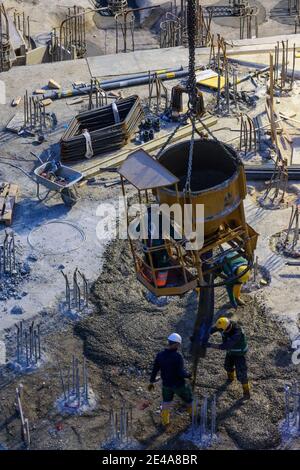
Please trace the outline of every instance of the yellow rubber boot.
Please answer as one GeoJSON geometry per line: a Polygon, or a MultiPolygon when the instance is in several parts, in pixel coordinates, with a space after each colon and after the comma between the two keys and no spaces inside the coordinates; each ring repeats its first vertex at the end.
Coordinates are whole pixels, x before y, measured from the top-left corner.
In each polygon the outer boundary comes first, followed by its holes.
{"type": "Polygon", "coordinates": [[[249,383],[244,383],[246,384],[242,384],[243,392],[243,398],[246,399],[250,399],[251,397],[250,392],[250,388],[249,383]]]}
{"type": "Polygon", "coordinates": [[[168,409],[163,409],[161,412],[161,422],[163,426],[168,426],[170,423],[170,410],[168,409]]]}
{"type": "Polygon", "coordinates": [[[236,301],[239,306],[241,306],[245,305],[245,302],[240,298],[241,294],[242,284],[235,284],[233,288],[233,293],[236,301]]]}
{"type": "Polygon", "coordinates": [[[235,372],[233,371],[229,371],[231,372],[227,372],[228,381],[231,382],[233,382],[235,378],[235,372]]]}

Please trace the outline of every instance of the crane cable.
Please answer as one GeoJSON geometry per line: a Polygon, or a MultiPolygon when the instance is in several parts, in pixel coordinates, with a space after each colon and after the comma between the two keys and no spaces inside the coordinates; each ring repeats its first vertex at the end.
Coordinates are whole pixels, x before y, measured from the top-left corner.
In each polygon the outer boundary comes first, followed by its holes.
{"type": "Polygon", "coordinates": [[[193,159],[195,135],[195,128],[196,130],[195,120],[197,112],[197,90],[195,66],[195,47],[196,25],[196,0],[188,0],[187,5],[187,28],[188,36],[189,58],[189,73],[187,87],[187,91],[189,96],[188,105],[188,112],[192,125],[192,132],[189,149],[188,164],[187,175],[184,189],[183,191],[185,195],[190,195],[191,191],[191,180],[193,163],[193,159]]]}

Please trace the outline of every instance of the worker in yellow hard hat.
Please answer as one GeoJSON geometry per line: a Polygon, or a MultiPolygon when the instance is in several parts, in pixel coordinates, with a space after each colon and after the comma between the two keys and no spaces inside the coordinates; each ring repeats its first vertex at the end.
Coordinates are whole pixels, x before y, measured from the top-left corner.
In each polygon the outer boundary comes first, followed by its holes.
{"type": "Polygon", "coordinates": [[[247,368],[246,354],[248,350],[247,340],[244,332],[241,326],[234,321],[226,317],[220,317],[216,322],[214,326],[211,330],[211,335],[216,332],[220,332],[222,337],[222,344],[210,343],[209,341],[206,347],[221,350],[225,350],[226,352],[224,367],[227,373],[228,381],[233,382],[236,374],[237,379],[242,385],[244,399],[250,399],[250,391],[248,379],[247,368]]]}
{"type": "Polygon", "coordinates": [[[164,427],[170,424],[170,412],[173,399],[175,394],[183,400],[187,407],[187,410],[191,415],[193,403],[193,397],[191,388],[184,379],[191,378],[191,374],[185,370],[183,358],[179,351],[180,347],[182,343],[182,339],[180,335],[176,333],[172,333],[168,338],[168,347],[157,354],[154,362],[149,384],[147,389],[151,392],[154,388],[154,384],[158,373],[160,371],[162,382],[162,399],[163,397],[161,416],[161,422],[164,427]]]}
{"type": "Polygon", "coordinates": [[[245,304],[241,297],[241,291],[243,284],[247,283],[250,277],[251,273],[250,269],[248,267],[248,261],[244,257],[240,255],[235,251],[226,254],[222,259],[222,271],[228,279],[226,283],[226,288],[229,298],[232,307],[236,308],[245,304]]]}

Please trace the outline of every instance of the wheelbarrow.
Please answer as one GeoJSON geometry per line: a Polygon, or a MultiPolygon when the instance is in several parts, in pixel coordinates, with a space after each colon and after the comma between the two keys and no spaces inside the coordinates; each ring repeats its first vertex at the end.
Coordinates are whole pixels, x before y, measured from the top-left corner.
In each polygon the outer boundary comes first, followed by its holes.
{"type": "Polygon", "coordinates": [[[37,196],[40,201],[45,201],[49,196],[51,192],[59,192],[63,201],[66,206],[70,207],[75,204],[79,197],[76,188],[76,184],[83,178],[83,174],[59,163],[49,161],[36,168],[34,171],[37,185],[37,196]],[[48,189],[47,193],[41,197],[40,192],[40,184],[48,189]]]}

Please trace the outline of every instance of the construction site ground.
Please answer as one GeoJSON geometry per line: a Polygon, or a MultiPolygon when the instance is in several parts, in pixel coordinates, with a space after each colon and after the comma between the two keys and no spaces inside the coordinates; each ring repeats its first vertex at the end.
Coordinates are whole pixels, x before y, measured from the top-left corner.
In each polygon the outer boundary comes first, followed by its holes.
{"type": "MultiPolygon", "coordinates": [[[[14,68],[0,75],[6,86],[6,105],[0,105],[0,180],[18,183],[20,194],[14,213],[12,228],[16,232],[17,258],[28,265],[28,275],[18,288],[19,297],[0,300],[0,342],[5,343],[8,362],[15,359],[15,324],[22,319],[27,325],[34,319],[41,323],[42,347],[45,360],[39,369],[27,374],[18,374],[8,365],[0,366],[0,445],[10,449],[22,448],[19,419],[15,409],[15,388],[21,382],[24,387],[24,411],[30,422],[31,449],[99,449],[104,447],[109,435],[109,412],[112,406],[118,408],[123,401],[133,408],[133,437],[137,448],[154,449],[194,449],[194,443],[183,439],[182,435],[189,425],[189,417],[180,403],[176,401],[171,428],[164,433],[159,425],[160,381],[151,395],[147,389],[152,361],[156,353],[165,346],[166,338],[171,331],[178,331],[183,337],[183,354],[190,367],[189,341],[197,308],[197,296],[195,292],[173,299],[164,307],[157,306],[147,300],[144,289],[137,283],[127,241],[113,241],[113,233],[109,231],[106,240],[98,240],[96,233],[97,225],[101,220],[97,210],[99,204],[106,202],[116,207],[121,193],[120,185],[104,186],[117,176],[107,171],[97,175],[99,184],[92,186],[84,184],[79,187],[80,200],[70,209],[65,207],[58,194],[45,203],[36,199],[36,184],[30,177],[40,162],[31,153],[47,158],[49,149],[55,154],[61,136],[76,113],[87,108],[87,98],[82,103],[73,105],[70,98],[53,102],[51,108],[58,118],[57,128],[46,135],[46,141],[38,145],[35,140],[9,133],[3,128],[16,112],[22,114],[22,110],[10,107],[11,99],[46,85],[51,77],[67,89],[76,81],[89,82],[92,77],[102,78],[189,64],[186,48],[139,51],[116,55],[100,55],[114,52],[114,34],[112,30],[99,29],[99,18],[91,14],[90,31],[90,57],[80,60],[14,68]],[[63,370],[70,365],[73,353],[87,357],[90,385],[98,401],[94,409],[80,416],[64,415],[55,405],[62,392],[58,363],[63,370]],[[64,314],[65,288],[61,270],[71,275],[77,267],[85,274],[91,287],[89,312],[73,317],[64,314]],[[16,305],[22,308],[21,316],[11,312],[16,305]]],[[[272,236],[288,226],[291,207],[267,211],[256,202],[266,183],[248,181],[248,196],[245,203],[247,220],[260,235],[256,255],[267,284],[243,294],[247,304],[237,311],[229,310],[229,314],[243,324],[249,340],[249,373],[253,398],[246,402],[241,400],[242,391],[238,382],[226,387],[222,352],[209,350],[205,359],[200,360],[195,394],[200,399],[217,393],[218,440],[211,449],[300,449],[299,439],[287,441],[282,437],[281,426],[284,415],[284,385],[299,378],[299,367],[291,363],[292,342],[300,337],[299,298],[300,266],[288,266],[284,257],[274,252],[271,242],[272,236]]],[[[41,34],[60,21],[60,9],[66,2],[33,1],[6,1],[10,8],[21,7],[33,13],[35,34],[41,34]]],[[[261,37],[292,33],[294,26],[270,17],[270,11],[283,2],[263,1],[266,17],[260,27],[261,37]]],[[[291,94],[276,99],[276,109],[300,121],[300,59],[296,60],[298,80],[291,94]]],[[[239,125],[237,117],[219,117],[211,129],[217,138],[231,144],[237,144],[239,125]]],[[[285,120],[294,145],[293,165],[300,165],[299,125],[285,120]]],[[[257,103],[250,115],[265,114],[266,87],[261,79],[257,92],[257,103]]],[[[105,156],[73,165],[74,169],[86,172],[86,177],[94,175],[93,165],[100,165],[105,156]]],[[[215,22],[214,28],[228,39],[237,39],[236,26],[215,22]]],[[[216,291],[216,316],[223,312],[228,312],[226,292],[221,288],[216,291]]],[[[246,164],[273,166],[266,153],[247,155],[246,164]]],[[[267,44],[265,54],[246,54],[242,59],[255,64],[270,64],[267,44]]],[[[288,200],[299,203],[300,184],[291,180],[288,190],[288,200]]],[[[146,101],[149,89],[145,87],[120,90],[125,97],[136,93],[146,101]]],[[[205,64],[209,58],[206,48],[196,50],[197,64],[205,64]]],[[[255,47],[256,39],[243,41],[235,40],[235,47],[255,47]]],[[[157,41],[149,31],[146,46],[158,47],[157,41]]],[[[237,68],[241,76],[254,68],[245,63],[237,68]]],[[[205,102],[209,107],[213,94],[203,89],[205,102]]],[[[174,127],[168,123],[163,123],[161,136],[174,127]]],[[[169,91],[177,81],[170,81],[165,83],[169,91]]],[[[90,1],[78,1],[77,5],[90,6],[90,1]]],[[[4,235],[5,227],[0,224],[0,240],[4,235]]],[[[294,35],[295,41],[300,49],[300,35],[294,35]]],[[[245,90],[252,89],[248,81],[244,83],[245,90]]],[[[136,146],[131,141],[127,146],[128,151],[136,146]]]]}
{"type": "MultiPolygon", "coordinates": [[[[155,449],[194,449],[193,443],[182,440],[181,436],[189,425],[189,418],[181,402],[175,402],[172,423],[167,433],[161,429],[159,413],[160,387],[159,382],[153,394],[146,391],[154,352],[161,349],[170,330],[178,331],[185,339],[182,353],[189,361],[189,344],[186,332],[192,331],[198,297],[194,292],[181,299],[174,299],[165,307],[156,307],[145,299],[145,293],[135,279],[127,242],[112,242],[105,252],[103,272],[92,288],[92,298],[96,308],[92,315],[74,324],[65,321],[58,332],[54,326],[61,322],[58,311],[49,312],[42,320],[42,330],[48,332],[44,346],[47,353],[47,362],[39,371],[22,377],[26,415],[33,424],[31,449],[100,449],[109,437],[109,411],[111,406],[118,407],[124,401],[133,408],[133,436],[140,448],[155,449]],[[63,416],[55,407],[55,402],[62,392],[57,364],[64,368],[69,365],[73,351],[79,354],[82,350],[88,359],[91,387],[97,396],[97,405],[94,410],[81,416],[63,416]]],[[[208,351],[206,358],[200,361],[195,394],[199,399],[216,393],[218,401],[217,415],[219,440],[214,447],[221,449],[275,449],[296,445],[281,442],[280,423],[283,418],[284,408],[282,393],[285,382],[298,377],[298,367],[290,365],[290,339],[273,319],[264,304],[254,296],[245,294],[246,306],[230,316],[244,324],[249,338],[249,371],[254,397],[248,402],[241,400],[241,388],[238,384],[226,385],[226,375],[222,369],[223,353],[208,351]]],[[[19,422],[14,409],[14,390],[20,378],[3,387],[6,377],[4,372],[2,379],[0,410],[2,419],[0,434],[0,441],[9,448],[18,448],[20,441],[18,433],[19,422]]],[[[226,311],[223,305],[227,303],[225,292],[218,290],[216,314],[226,311]]]]}

